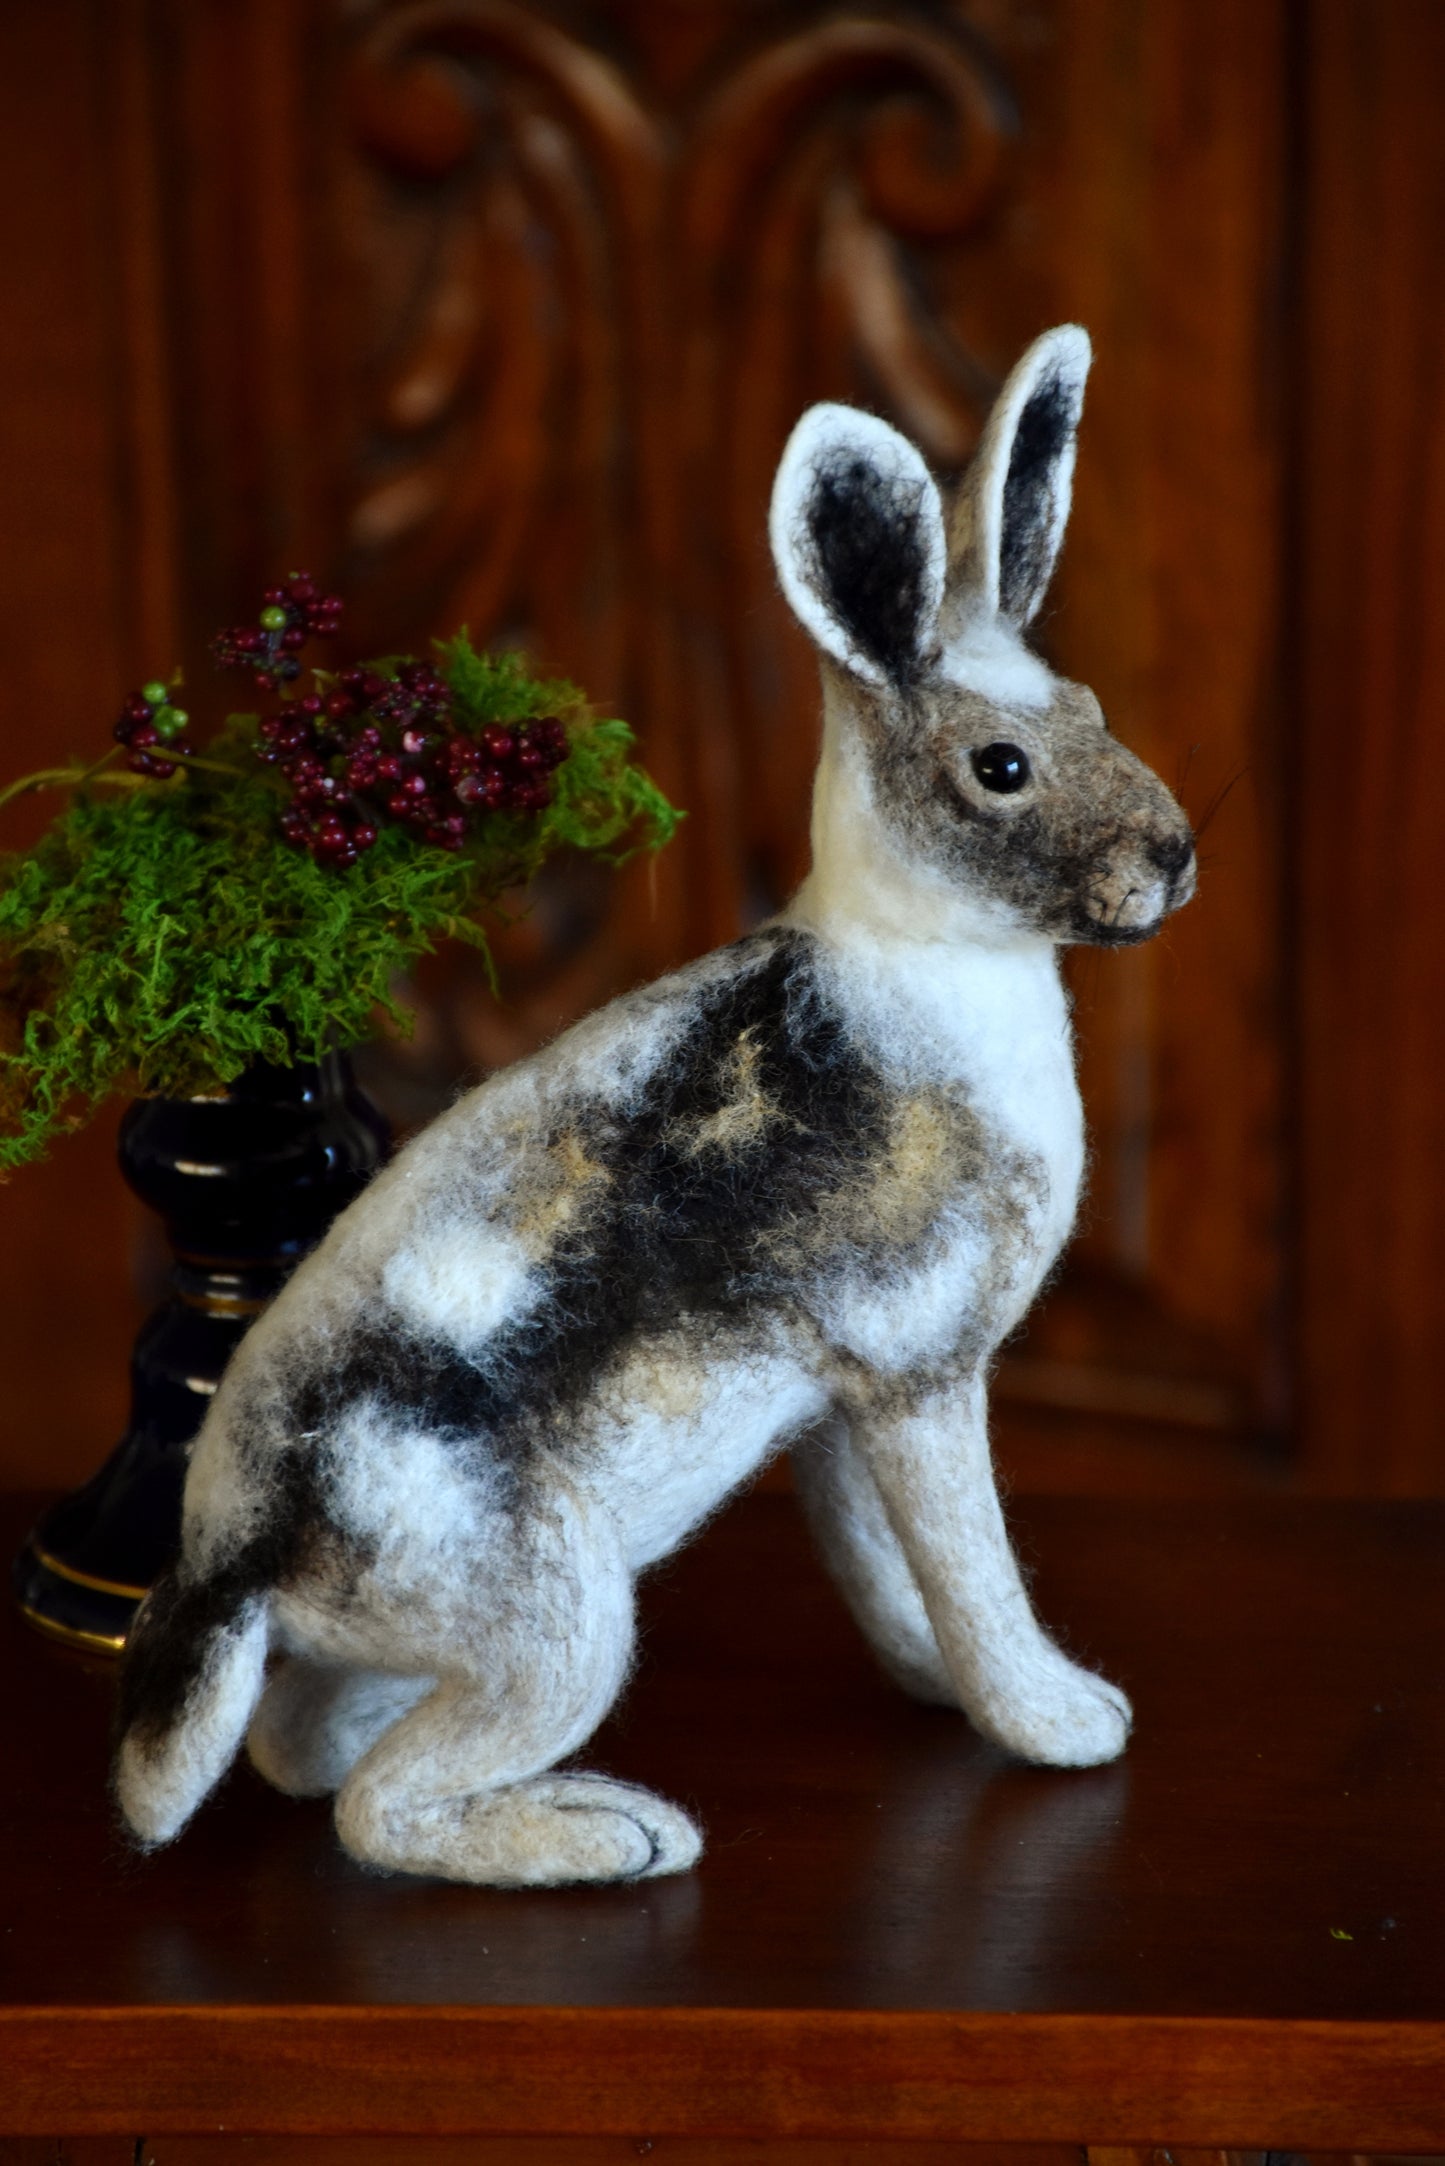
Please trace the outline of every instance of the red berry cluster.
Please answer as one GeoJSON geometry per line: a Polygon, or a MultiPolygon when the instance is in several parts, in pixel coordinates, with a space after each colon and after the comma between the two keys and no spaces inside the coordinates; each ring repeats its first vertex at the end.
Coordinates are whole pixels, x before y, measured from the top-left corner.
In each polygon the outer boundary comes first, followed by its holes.
{"type": "Polygon", "coordinates": [[[166,756],[168,749],[184,755],[194,750],[183,735],[190,718],[185,711],[172,703],[170,687],[157,680],[146,684],[127,699],[113,732],[115,739],[127,748],[126,766],[133,772],[163,779],[175,774],[177,761],[166,756]]]}
{"type": "MultiPolygon", "coordinates": [[[[362,668],[347,669],[312,695],[290,699],[260,720],[256,756],[282,774],[292,793],[279,822],[286,839],[328,866],[348,867],[375,844],[382,821],[400,823],[429,846],[462,850],[471,820],[490,811],[541,811],[552,799],[551,773],[568,755],[567,731],[555,716],[484,728],[475,738],[456,728],[449,686],[431,663],[407,660],[390,676],[362,668]]],[[[344,605],[338,597],[324,594],[308,573],[297,573],[267,592],[256,626],[233,628],[218,635],[211,648],[222,667],[249,670],[262,690],[284,692],[301,674],[300,652],[309,638],[335,635],[344,605]]]]}
{"type": "Polygon", "coordinates": [[[489,727],[474,739],[453,726],[450,689],[431,663],[404,662],[392,679],[362,668],[343,671],[328,693],[302,697],[261,719],[257,757],[276,766],[291,786],[291,801],[279,821],[286,839],[329,866],[347,867],[375,843],[383,818],[402,824],[431,846],[460,851],[473,816],[493,810],[540,811],[552,798],[551,772],[568,754],[566,730],[554,716],[528,721],[511,728],[489,727]]]}
{"type": "Polygon", "coordinates": [[[251,670],[259,688],[268,692],[295,681],[302,671],[298,653],[309,637],[332,637],[338,631],[344,604],[339,596],[324,594],[308,572],[293,573],[284,583],[266,591],[257,624],[223,630],[212,642],[212,654],[223,668],[251,670]]]}

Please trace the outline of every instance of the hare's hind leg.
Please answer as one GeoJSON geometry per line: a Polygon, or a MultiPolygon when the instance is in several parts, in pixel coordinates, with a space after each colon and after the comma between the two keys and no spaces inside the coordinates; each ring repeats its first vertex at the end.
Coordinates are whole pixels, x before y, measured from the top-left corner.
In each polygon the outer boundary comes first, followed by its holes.
{"type": "Polygon", "coordinates": [[[500,1722],[497,1694],[484,1687],[449,1678],[396,1725],[354,1770],[337,1799],[336,1822],[341,1841],[356,1858],[385,1868],[496,1886],[538,1886],[637,1879],[686,1870],[702,1847],[697,1829],[677,1807],[639,1787],[591,1773],[515,1773],[522,1766],[546,1769],[578,1743],[575,1727],[556,1727],[534,1706],[532,1737],[522,1739],[515,1709],[500,1722]]]}
{"type": "Polygon", "coordinates": [[[490,1616],[461,1620],[436,1648],[438,1680],[432,1690],[382,1735],[350,1773],[336,1801],[336,1825],[343,1844],[359,1859],[382,1867],[492,1885],[531,1886],[640,1878],[685,1870],[701,1852],[698,1832],[681,1810],[639,1788],[595,1774],[548,1772],[585,1742],[610,1707],[628,1672],[633,1642],[633,1594],[614,1531],[574,1505],[554,1498],[490,1616]]]}
{"type": "Polygon", "coordinates": [[[431,1677],[401,1676],[295,1656],[286,1657],[269,1680],[247,1734],[247,1753],[255,1769],[273,1786],[291,1796],[317,1796],[334,1794],[369,1748],[433,1687],[431,1677]]]}

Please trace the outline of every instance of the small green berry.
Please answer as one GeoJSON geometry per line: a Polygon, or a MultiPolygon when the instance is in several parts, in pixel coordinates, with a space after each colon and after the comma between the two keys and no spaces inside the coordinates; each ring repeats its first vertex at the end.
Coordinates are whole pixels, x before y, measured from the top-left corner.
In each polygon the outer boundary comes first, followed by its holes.
{"type": "Polygon", "coordinates": [[[163,740],[170,741],[179,735],[187,725],[189,717],[186,711],[164,703],[157,709],[152,718],[155,729],[163,740]]]}
{"type": "Polygon", "coordinates": [[[271,605],[261,611],[259,621],[262,628],[268,631],[285,630],[288,620],[286,609],[277,605],[271,605]]]}
{"type": "Polygon", "coordinates": [[[170,692],[167,685],[158,680],[152,680],[141,687],[141,696],[152,708],[166,704],[170,692]]]}

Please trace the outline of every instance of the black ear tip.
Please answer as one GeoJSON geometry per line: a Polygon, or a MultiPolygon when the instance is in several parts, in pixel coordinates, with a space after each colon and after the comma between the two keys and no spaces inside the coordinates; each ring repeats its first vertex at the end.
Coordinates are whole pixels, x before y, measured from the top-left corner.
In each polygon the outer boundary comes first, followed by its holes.
{"type": "Polygon", "coordinates": [[[1083,403],[1083,377],[1060,356],[1041,373],[1018,412],[1004,485],[999,573],[1000,609],[1021,624],[1028,622],[1043,598],[1062,537],[1071,490],[1072,452],[1083,403]]]}
{"type": "Polygon", "coordinates": [[[1082,407],[1082,384],[1057,368],[1041,377],[1020,411],[1009,464],[1007,488],[1021,490],[1036,484],[1039,478],[1051,470],[1077,430],[1082,407]]]}
{"type": "Polygon", "coordinates": [[[925,483],[901,472],[886,472],[855,449],[840,449],[817,459],[807,506],[807,531],[820,587],[854,647],[898,683],[911,681],[921,667],[921,648],[930,608],[925,483]]]}

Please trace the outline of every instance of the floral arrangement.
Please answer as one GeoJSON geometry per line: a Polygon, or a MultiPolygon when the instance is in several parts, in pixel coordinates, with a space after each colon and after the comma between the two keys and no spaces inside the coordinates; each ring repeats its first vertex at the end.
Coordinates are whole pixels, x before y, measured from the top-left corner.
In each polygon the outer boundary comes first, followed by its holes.
{"type": "Polygon", "coordinates": [[[336,672],[304,665],[307,644],[336,636],[343,605],[302,572],[267,592],[257,623],[221,632],[211,650],[221,669],[250,675],[269,711],[231,714],[199,745],[176,678],[148,682],[127,699],[103,757],[25,776],[0,792],[0,807],[29,789],[63,787],[71,798],[33,849],[0,859],[0,1170],[30,1160],[116,1089],[184,1096],[229,1085],[251,1061],[311,1062],[369,1035],[378,1011],[404,1031],[412,1020],[393,989],[398,972],[449,937],[488,952],[481,916],[564,846],[616,862],[669,840],[681,816],[630,756],[633,736],[624,721],[595,718],[575,686],[531,678],[519,656],[478,653],[465,631],[435,645],[435,660],[398,655],[336,672]]]}

